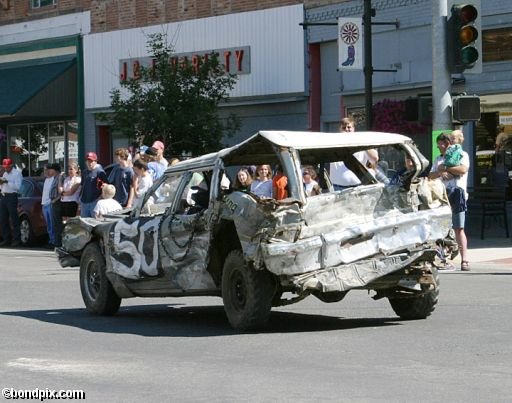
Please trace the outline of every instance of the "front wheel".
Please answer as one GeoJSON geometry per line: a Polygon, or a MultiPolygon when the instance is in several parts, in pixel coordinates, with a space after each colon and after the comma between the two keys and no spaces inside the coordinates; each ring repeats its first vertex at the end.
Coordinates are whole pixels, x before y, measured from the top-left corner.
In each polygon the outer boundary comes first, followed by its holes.
{"type": "Polygon", "coordinates": [[[233,328],[240,330],[246,330],[260,328],[266,325],[269,318],[273,299],[276,289],[276,283],[272,274],[265,270],[255,270],[247,266],[241,250],[234,250],[229,253],[223,266],[222,281],[222,295],[225,311],[228,319],[233,328]]]}
{"type": "Polygon", "coordinates": [[[421,319],[426,319],[434,311],[438,301],[439,291],[439,275],[436,268],[432,267],[432,272],[435,282],[435,287],[421,295],[415,296],[409,296],[402,298],[397,297],[389,298],[390,305],[396,314],[402,319],[408,320],[421,319]]]}
{"type": "Polygon", "coordinates": [[[118,311],[121,301],[106,276],[105,271],[106,266],[104,257],[98,244],[92,243],[85,248],[80,261],[80,287],[83,300],[88,311],[95,314],[102,315],[113,315],[118,311]]]}
{"type": "Polygon", "coordinates": [[[20,221],[20,241],[23,246],[29,246],[33,244],[35,238],[31,223],[30,222],[28,218],[29,217],[23,216],[20,221]]]}

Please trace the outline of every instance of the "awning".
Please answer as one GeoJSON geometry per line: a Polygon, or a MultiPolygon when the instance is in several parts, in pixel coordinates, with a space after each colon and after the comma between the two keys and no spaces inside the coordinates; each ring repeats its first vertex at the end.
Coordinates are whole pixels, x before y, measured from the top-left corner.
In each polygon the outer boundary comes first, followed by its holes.
{"type": "Polygon", "coordinates": [[[11,63],[0,67],[0,117],[21,117],[54,116],[76,115],[76,63],[74,59],[54,62],[42,61],[16,66],[11,63]]]}

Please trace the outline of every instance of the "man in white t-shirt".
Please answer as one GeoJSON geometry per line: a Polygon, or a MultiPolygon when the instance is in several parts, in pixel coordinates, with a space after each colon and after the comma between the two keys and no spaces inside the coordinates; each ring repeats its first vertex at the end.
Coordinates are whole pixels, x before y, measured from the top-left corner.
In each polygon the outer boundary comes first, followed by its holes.
{"type": "MultiPolygon", "coordinates": [[[[355,173],[348,168],[343,161],[337,161],[330,164],[329,174],[331,182],[336,190],[342,189],[345,187],[356,186],[362,183],[355,173]]],[[[374,148],[369,150],[356,152],[352,155],[364,166],[367,167],[370,163],[373,165],[377,163],[378,159],[378,152],[374,148]]],[[[355,123],[353,119],[349,118],[343,118],[340,125],[340,133],[355,133],[355,123]]]]}
{"type": "MultiPolygon", "coordinates": [[[[436,139],[441,155],[434,160],[429,177],[431,179],[441,179],[446,188],[448,193],[463,190],[465,201],[468,198],[467,187],[468,174],[470,163],[469,155],[464,151],[462,153],[462,158],[459,165],[451,167],[447,167],[444,163],[444,155],[448,147],[453,143],[454,139],[459,139],[458,143],[462,143],[464,138],[462,131],[456,130],[449,134],[442,133],[436,139]]],[[[452,223],[461,256],[461,270],[465,271],[469,271],[469,263],[467,259],[467,238],[464,230],[466,209],[459,206],[459,201],[455,199],[455,206],[452,201],[452,223]]]]}

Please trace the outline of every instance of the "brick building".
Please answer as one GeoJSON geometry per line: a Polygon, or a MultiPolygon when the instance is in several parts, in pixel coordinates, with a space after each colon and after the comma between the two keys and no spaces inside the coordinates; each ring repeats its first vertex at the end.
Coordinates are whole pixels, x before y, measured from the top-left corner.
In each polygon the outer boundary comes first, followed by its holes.
{"type": "Polygon", "coordinates": [[[231,95],[230,108],[242,118],[242,128],[235,142],[262,128],[280,128],[303,129],[307,128],[307,99],[305,73],[304,33],[299,24],[304,19],[302,2],[289,0],[214,0],[208,1],[190,0],[38,0],[10,1],[0,1],[0,68],[4,74],[0,82],[0,88],[8,100],[0,103],[0,154],[11,156],[30,173],[35,173],[48,162],[63,162],[78,157],[87,149],[97,149],[104,164],[110,163],[112,150],[118,146],[127,145],[127,139],[117,137],[104,122],[96,121],[97,112],[109,112],[111,89],[119,85],[120,61],[138,60],[148,55],[145,46],[148,32],[167,32],[174,36],[176,53],[184,53],[247,48],[248,74],[240,74],[237,86],[231,95]]]}

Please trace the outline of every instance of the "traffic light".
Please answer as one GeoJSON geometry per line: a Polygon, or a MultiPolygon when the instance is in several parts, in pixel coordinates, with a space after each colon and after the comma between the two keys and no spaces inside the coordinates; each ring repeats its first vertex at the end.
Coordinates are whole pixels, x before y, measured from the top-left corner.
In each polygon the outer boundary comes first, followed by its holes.
{"type": "Polygon", "coordinates": [[[451,14],[448,20],[447,31],[447,48],[448,66],[451,73],[461,73],[465,71],[469,73],[480,73],[482,68],[482,63],[481,28],[479,12],[480,1],[474,1],[470,4],[466,3],[462,4],[453,4],[451,8],[451,14]]]}

